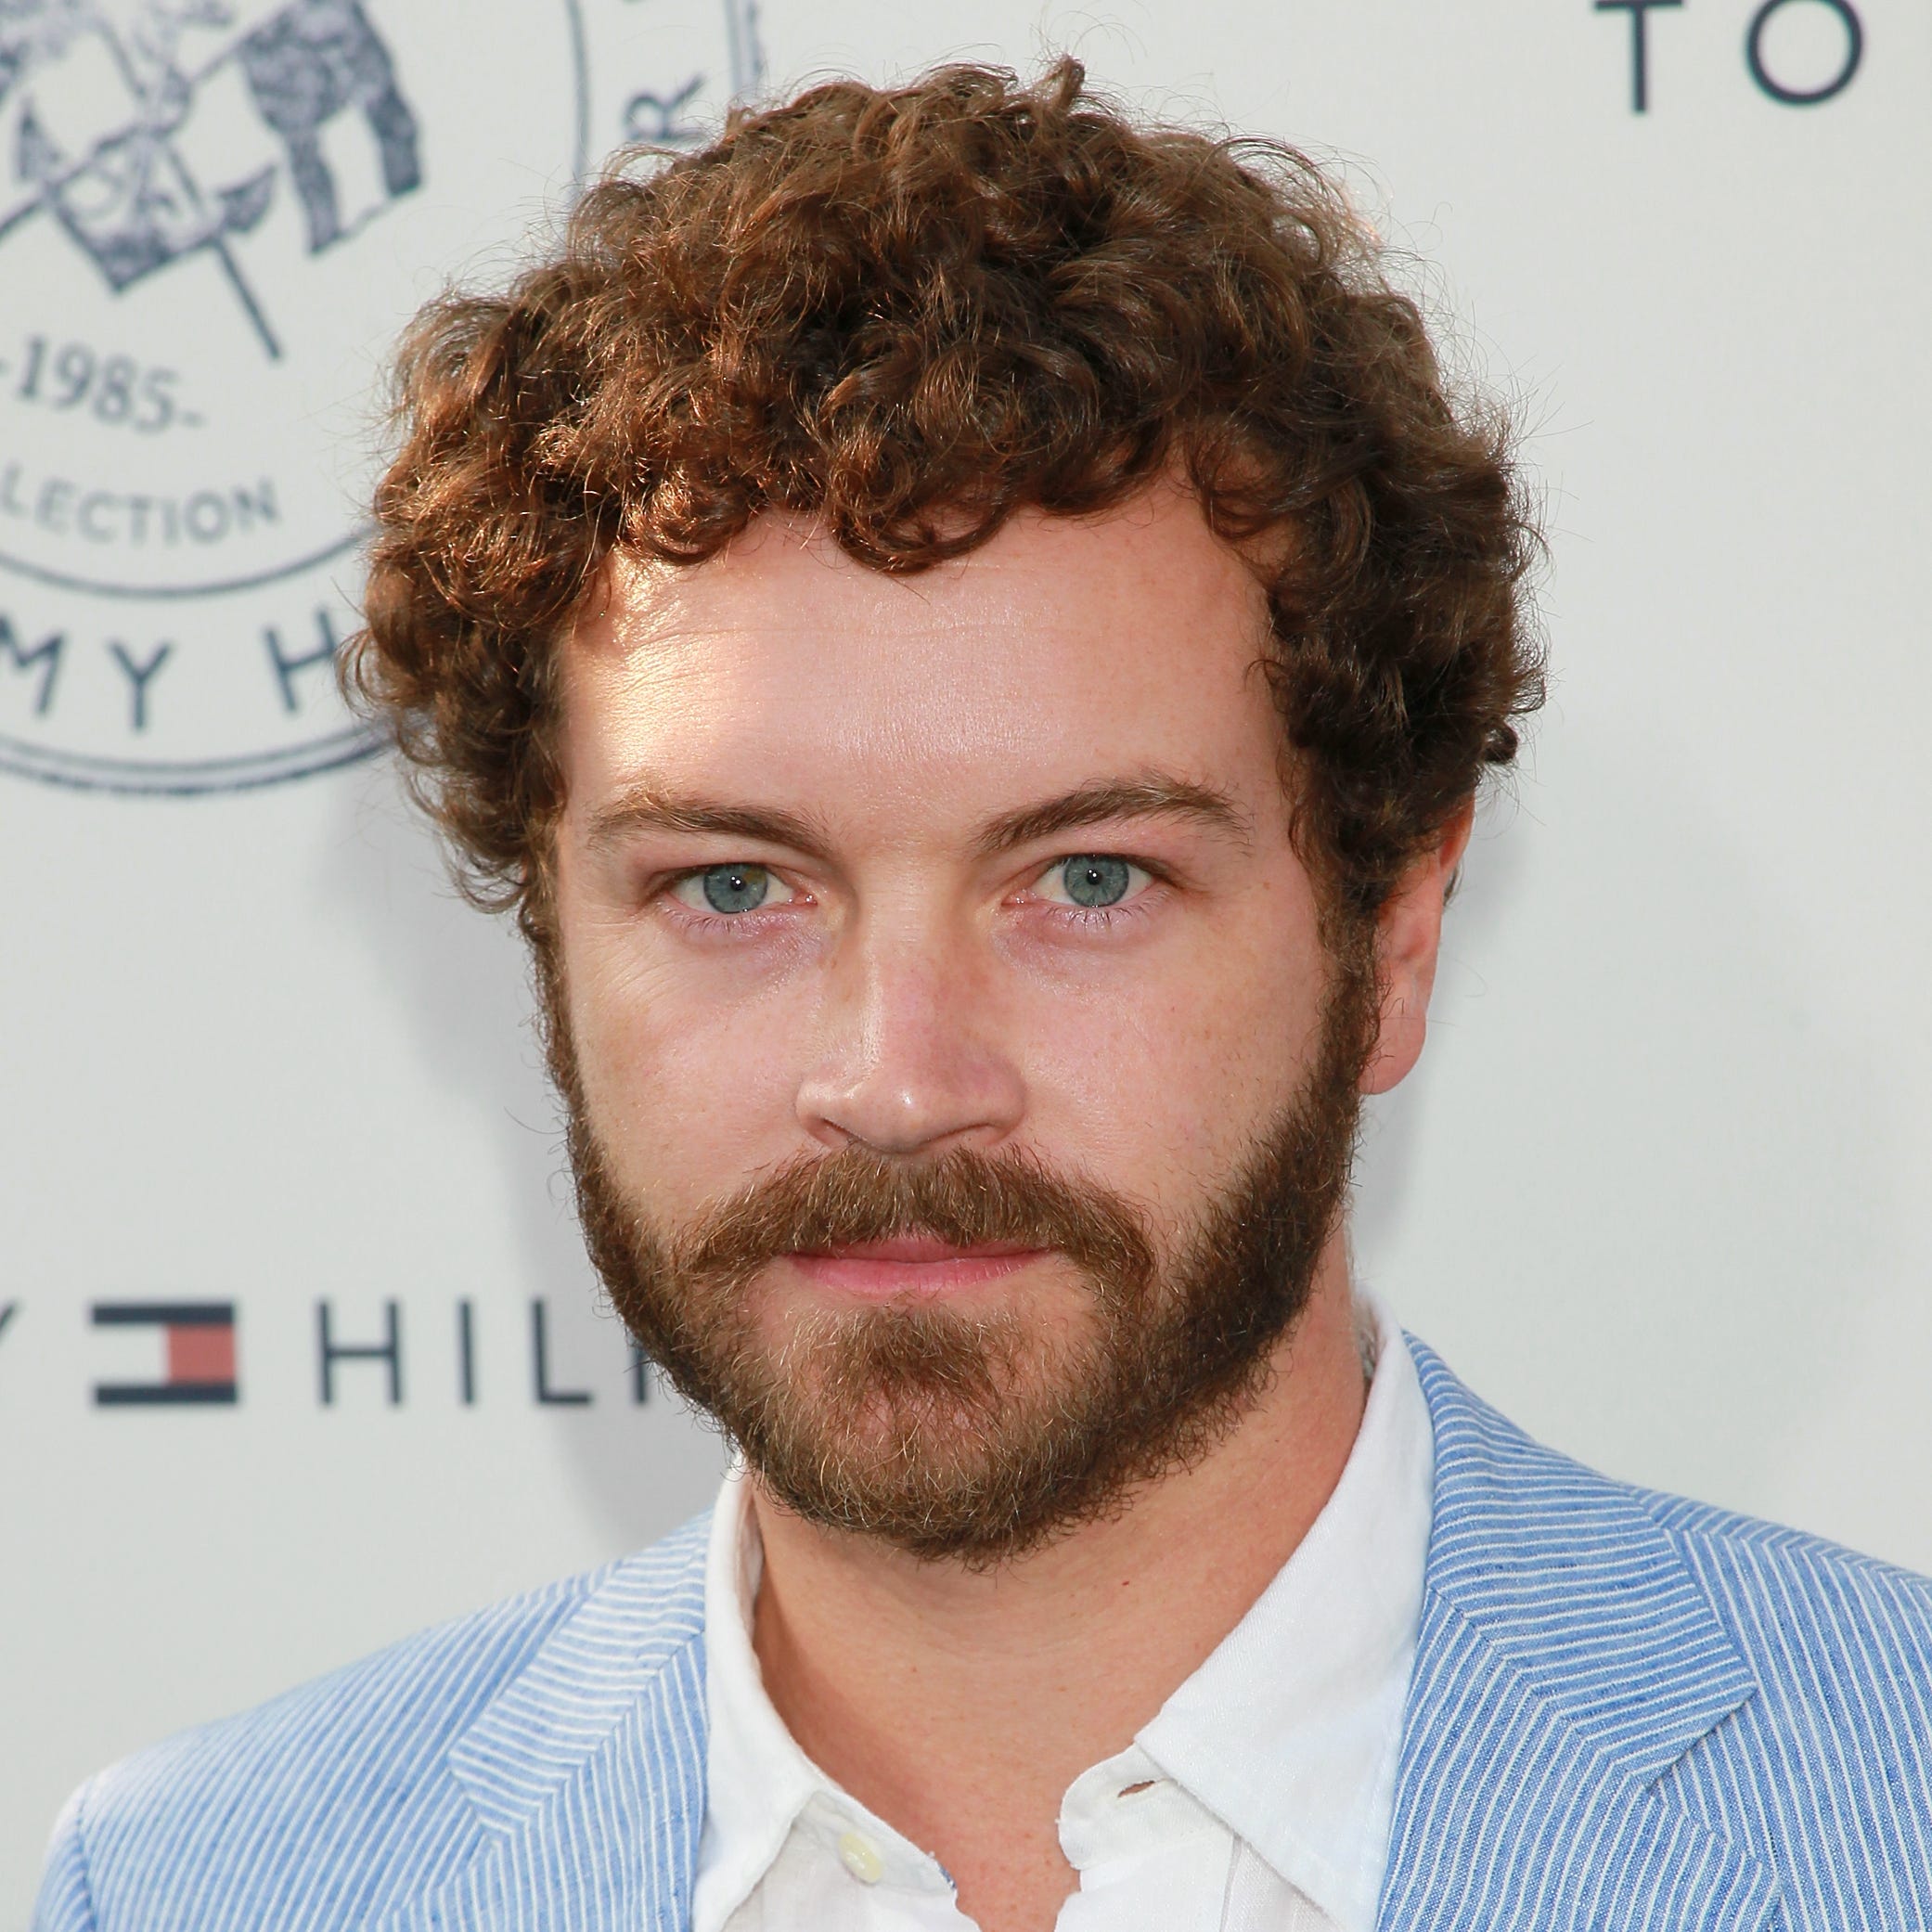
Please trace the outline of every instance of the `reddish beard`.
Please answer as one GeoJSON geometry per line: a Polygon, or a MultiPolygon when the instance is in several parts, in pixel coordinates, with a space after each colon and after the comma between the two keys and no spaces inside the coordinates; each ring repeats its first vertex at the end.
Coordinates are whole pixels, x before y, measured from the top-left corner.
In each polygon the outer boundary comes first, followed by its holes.
{"type": "Polygon", "coordinates": [[[924,1559],[994,1565],[1121,1508],[1135,1487],[1197,1461],[1236,1423],[1267,1379],[1277,1346],[1299,1317],[1346,1198],[1359,1111],[1359,1080],[1374,1038],[1373,972],[1362,962],[1336,972],[1307,1078],[1165,1258],[1141,1211],[1098,1180],[1059,1174],[1030,1152],[959,1150],[918,1162],[882,1156],[860,1145],[794,1159],[679,1229],[654,1226],[624,1193],[586,1104],[556,972],[542,960],[551,1067],[568,1110],[568,1145],[588,1251],[625,1325],[684,1397],[718,1423],[773,1497],[808,1521],[879,1539],[924,1559]],[[961,1249],[1000,1243],[1053,1252],[1083,1286],[1074,1320],[1047,1320],[1021,1306],[970,1312],[940,1300],[793,1312],[775,1337],[762,1275],[784,1256],[924,1234],[961,1249]]]}

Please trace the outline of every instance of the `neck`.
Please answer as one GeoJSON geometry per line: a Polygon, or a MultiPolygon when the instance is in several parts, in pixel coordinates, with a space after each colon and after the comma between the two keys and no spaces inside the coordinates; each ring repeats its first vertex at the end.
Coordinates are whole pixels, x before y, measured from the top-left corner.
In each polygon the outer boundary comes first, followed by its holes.
{"type": "Polygon", "coordinates": [[[766,1690],[794,1739],[823,1772],[948,1868],[982,1927],[1048,1926],[1071,1882],[1054,1831],[1063,1793],[1082,1771],[1122,1750],[1234,1627],[1298,1545],[1335,1488],[1358,1432],[1366,1394],[1340,1235],[1319,1267],[1309,1303],[1276,1355],[1267,1385],[1230,1434],[1197,1462],[1141,1488],[1114,1517],[1087,1526],[1018,1562],[988,1572],[928,1561],[801,1522],[753,1485],[753,1504],[766,1553],[753,1636],[766,1690]]]}

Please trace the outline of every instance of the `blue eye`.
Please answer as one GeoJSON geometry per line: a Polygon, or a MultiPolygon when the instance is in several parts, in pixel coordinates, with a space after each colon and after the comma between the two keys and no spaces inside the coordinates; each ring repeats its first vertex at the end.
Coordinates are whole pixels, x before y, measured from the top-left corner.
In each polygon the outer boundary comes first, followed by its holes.
{"type": "Polygon", "coordinates": [[[756,909],[765,902],[770,888],[770,875],[765,868],[750,865],[731,865],[710,868],[700,876],[704,901],[715,912],[733,915],[756,909]]]}
{"type": "MultiPolygon", "coordinates": [[[[669,887],[669,896],[697,915],[721,916],[732,923],[753,912],[769,912],[799,903],[802,895],[779,875],[762,864],[741,861],[710,866],[680,875],[669,887]]],[[[764,930],[755,922],[750,923],[748,931],[764,930]]]]}
{"type": "Polygon", "coordinates": [[[1105,856],[1083,855],[1069,857],[1061,863],[1062,884],[1073,904],[1091,910],[1118,904],[1129,891],[1133,868],[1124,859],[1105,856]]]}

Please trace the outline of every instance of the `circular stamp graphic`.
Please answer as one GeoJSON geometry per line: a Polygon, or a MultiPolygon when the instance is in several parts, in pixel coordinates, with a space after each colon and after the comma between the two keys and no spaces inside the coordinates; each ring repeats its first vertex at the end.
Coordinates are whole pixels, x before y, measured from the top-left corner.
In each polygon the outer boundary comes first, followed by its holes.
{"type": "Polygon", "coordinates": [[[335,696],[333,655],[355,624],[361,514],[382,442],[381,374],[389,346],[412,312],[449,282],[502,274],[533,227],[557,213],[586,169],[623,142],[695,146],[760,76],[752,0],[0,0],[0,767],[57,782],[135,792],[199,792],[272,782],[348,762],[372,748],[335,696]]]}

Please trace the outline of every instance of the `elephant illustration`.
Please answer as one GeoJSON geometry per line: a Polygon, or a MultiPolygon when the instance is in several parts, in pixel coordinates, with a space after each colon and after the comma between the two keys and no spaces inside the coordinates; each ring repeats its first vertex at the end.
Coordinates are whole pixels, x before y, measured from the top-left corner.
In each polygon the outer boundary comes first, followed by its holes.
{"type": "Polygon", "coordinates": [[[398,86],[390,52],[357,0],[295,0],[241,40],[237,53],[257,111],[281,141],[305,218],[309,252],[319,253],[344,235],[334,177],[321,146],[321,129],[337,116],[352,110],[361,113],[378,148],[383,184],[391,200],[418,188],[422,179],[417,120],[398,86]]]}

